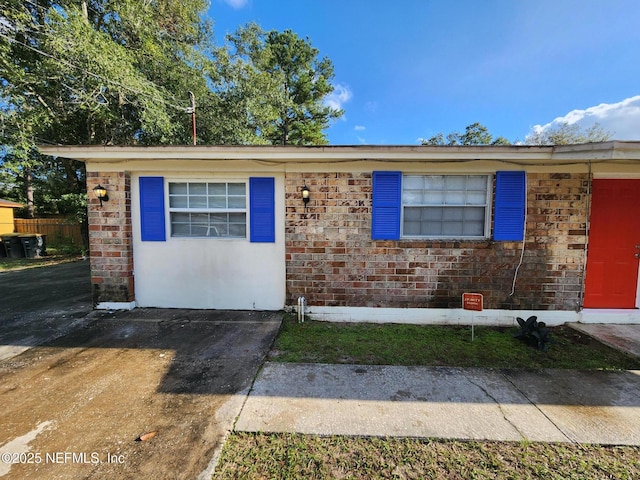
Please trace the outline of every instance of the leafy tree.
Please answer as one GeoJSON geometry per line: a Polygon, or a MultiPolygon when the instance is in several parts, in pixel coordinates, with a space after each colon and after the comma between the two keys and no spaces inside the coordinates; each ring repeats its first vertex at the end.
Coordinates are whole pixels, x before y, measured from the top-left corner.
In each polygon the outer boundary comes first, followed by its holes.
{"type": "Polygon", "coordinates": [[[454,132],[449,133],[445,138],[443,134],[439,133],[427,139],[422,139],[421,142],[424,145],[447,145],[451,146],[458,145],[509,145],[510,143],[506,138],[502,137],[494,138],[489,132],[487,127],[477,122],[467,126],[464,133],[454,132]]]}
{"type": "MultiPolygon", "coordinates": [[[[543,130],[534,130],[527,135],[524,143],[528,145],[554,145],[577,144],[608,141],[612,136],[611,132],[604,131],[598,123],[590,127],[583,128],[576,124],[569,124],[565,122],[553,127],[543,130]]],[[[510,141],[504,137],[494,137],[483,124],[476,122],[467,126],[464,133],[452,132],[445,137],[441,132],[427,139],[421,139],[422,145],[511,145],[510,141]]]]}
{"type": "Polygon", "coordinates": [[[192,139],[189,91],[197,98],[198,143],[285,144],[327,143],[323,132],[331,119],[343,114],[322,104],[324,97],[332,91],[333,66],[327,58],[318,59],[318,51],[291,31],[264,33],[255,23],[239,30],[224,47],[214,47],[211,25],[202,18],[209,3],[205,0],[37,0],[5,0],[0,15],[0,129],[4,139],[0,152],[0,190],[5,197],[28,203],[28,213],[69,213],[75,206],[81,210],[86,186],[84,163],[62,158],[51,159],[40,156],[36,147],[38,143],[77,144],[190,144],[192,139]]]}
{"type": "Polygon", "coordinates": [[[525,139],[525,143],[529,145],[555,145],[578,144],[607,141],[612,137],[612,133],[606,131],[597,123],[589,127],[583,128],[575,123],[571,124],[564,122],[556,126],[542,130],[532,131],[525,139]]]}
{"type": "Polygon", "coordinates": [[[166,143],[184,141],[190,137],[190,117],[186,115],[187,91],[209,92],[202,70],[206,62],[202,53],[209,35],[208,25],[201,20],[200,12],[206,5],[205,0],[139,2],[135,0],[94,0],[81,2],[70,0],[26,1],[9,0],[0,17],[0,127],[3,133],[3,147],[0,151],[0,165],[5,183],[4,190],[17,200],[26,199],[31,216],[37,204],[40,213],[65,213],[70,203],[68,195],[81,195],[85,191],[84,164],[66,159],[42,159],[37,152],[37,143],[96,144],[166,143]],[[42,191],[40,196],[33,196],[36,185],[42,191]]]}
{"type": "Polygon", "coordinates": [[[311,45],[310,39],[302,39],[290,30],[265,32],[255,24],[249,24],[227,38],[234,50],[229,58],[230,65],[236,68],[239,81],[227,93],[238,95],[254,106],[251,117],[247,119],[247,127],[269,144],[291,145],[327,144],[323,131],[328,127],[330,120],[338,118],[344,113],[323,104],[323,99],[334,90],[330,82],[334,75],[332,62],[327,58],[318,58],[319,51],[311,45]],[[255,95],[255,87],[259,88],[258,99],[255,95]]]}

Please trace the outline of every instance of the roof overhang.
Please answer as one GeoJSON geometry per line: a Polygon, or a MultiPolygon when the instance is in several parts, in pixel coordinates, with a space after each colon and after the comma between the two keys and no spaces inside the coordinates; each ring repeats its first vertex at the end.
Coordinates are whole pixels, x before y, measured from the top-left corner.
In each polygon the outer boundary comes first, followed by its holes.
{"type": "Polygon", "coordinates": [[[24,206],[23,204],[17,203],[12,201],[1,199],[0,200],[0,207],[13,208],[20,208],[24,206]]]}
{"type": "Polygon", "coordinates": [[[396,158],[400,160],[451,159],[455,158],[484,160],[503,157],[542,160],[571,157],[585,159],[619,158],[623,153],[625,158],[640,159],[640,142],[611,141],[607,142],[572,145],[544,146],[514,145],[480,146],[386,146],[380,145],[344,146],[323,146],[217,145],[198,146],[184,145],[150,146],[91,146],[79,145],[39,146],[40,152],[47,155],[76,159],[82,161],[111,161],[119,159],[210,159],[214,160],[227,159],[231,160],[246,159],[268,160],[272,159],[301,161],[306,160],[316,162],[323,159],[351,160],[362,159],[381,159],[396,158]]]}
{"type": "Polygon", "coordinates": [[[417,160],[450,158],[469,159],[487,159],[499,156],[511,156],[515,154],[532,158],[548,158],[554,147],[524,146],[344,146],[273,146],[253,145],[249,146],[227,145],[196,146],[180,145],[169,145],[166,146],[39,146],[41,153],[48,155],[65,157],[83,161],[105,161],[110,162],[121,159],[138,159],[169,160],[184,159],[215,160],[260,160],[305,161],[316,162],[324,160],[357,160],[368,159],[372,160],[393,158],[404,161],[413,159],[417,160]]]}
{"type": "Polygon", "coordinates": [[[330,164],[360,162],[380,162],[404,164],[416,163],[445,162],[453,164],[464,162],[505,162],[510,164],[535,167],[593,163],[631,163],[640,165],[640,142],[611,141],[607,142],[574,145],[546,146],[510,145],[488,146],[395,146],[372,145],[352,146],[284,146],[254,145],[250,146],[228,145],[195,146],[189,145],[145,146],[39,146],[41,153],[48,155],[69,158],[92,164],[93,169],[99,168],[100,164],[118,164],[124,162],[133,162],[137,165],[153,162],[154,168],[184,160],[199,161],[214,161],[218,164],[241,161],[249,161],[281,166],[307,164],[330,164]]]}

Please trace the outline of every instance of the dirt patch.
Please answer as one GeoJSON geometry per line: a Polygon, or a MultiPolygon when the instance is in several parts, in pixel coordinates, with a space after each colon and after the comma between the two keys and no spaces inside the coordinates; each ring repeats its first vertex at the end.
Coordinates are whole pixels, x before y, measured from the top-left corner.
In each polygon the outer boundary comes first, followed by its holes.
{"type": "Polygon", "coordinates": [[[578,345],[583,345],[592,346],[596,345],[600,343],[591,337],[587,335],[568,328],[564,328],[563,333],[565,338],[573,344],[578,345]]]}

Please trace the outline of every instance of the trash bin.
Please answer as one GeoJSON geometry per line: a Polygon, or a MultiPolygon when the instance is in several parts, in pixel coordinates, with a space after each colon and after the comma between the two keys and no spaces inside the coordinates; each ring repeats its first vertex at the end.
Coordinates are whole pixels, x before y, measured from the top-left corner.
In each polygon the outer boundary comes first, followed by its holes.
{"type": "Polygon", "coordinates": [[[20,239],[19,234],[3,234],[1,237],[6,251],[7,257],[12,258],[20,258],[25,257],[25,255],[21,240],[20,239]]]}
{"type": "Polygon", "coordinates": [[[19,236],[26,258],[32,258],[39,257],[45,254],[45,235],[37,234],[23,234],[19,236]]]}
{"type": "Polygon", "coordinates": [[[0,258],[7,257],[6,250],[3,242],[0,237],[0,258]]]}

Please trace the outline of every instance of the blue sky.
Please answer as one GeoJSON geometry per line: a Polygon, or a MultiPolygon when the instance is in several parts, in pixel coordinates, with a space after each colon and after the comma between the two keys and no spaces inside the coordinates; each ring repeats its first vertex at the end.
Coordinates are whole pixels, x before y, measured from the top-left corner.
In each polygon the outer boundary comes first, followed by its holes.
{"type": "Polygon", "coordinates": [[[544,128],[561,121],[588,126],[597,122],[618,140],[640,140],[640,1],[631,0],[398,0],[211,0],[210,14],[219,41],[242,25],[255,20],[264,30],[292,30],[302,37],[308,37],[321,56],[328,56],[335,66],[334,93],[329,101],[345,110],[344,117],[334,122],[326,132],[331,144],[414,144],[439,132],[464,131],[464,127],[476,121],[486,125],[492,134],[521,142],[533,128],[544,128]]]}

